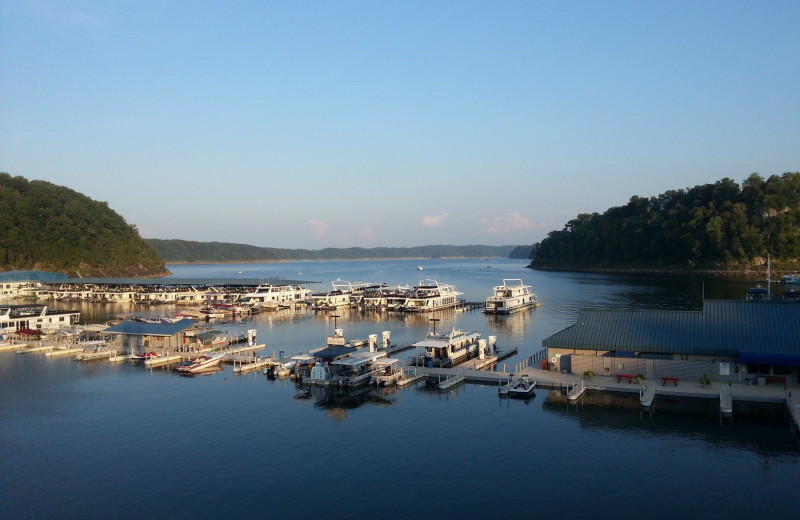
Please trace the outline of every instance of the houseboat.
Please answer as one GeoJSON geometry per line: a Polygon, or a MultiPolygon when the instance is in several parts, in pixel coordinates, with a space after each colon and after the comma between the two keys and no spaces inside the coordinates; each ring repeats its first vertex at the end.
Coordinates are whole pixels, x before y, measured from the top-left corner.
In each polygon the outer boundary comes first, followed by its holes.
{"type": "Polygon", "coordinates": [[[510,314],[521,310],[538,307],[540,304],[537,299],[536,295],[532,293],[530,285],[525,285],[521,279],[503,279],[503,285],[495,286],[493,296],[486,298],[484,312],[490,314],[510,314]]]}
{"type": "Polygon", "coordinates": [[[378,361],[386,358],[386,352],[365,351],[361,352],[356,352],[348,356],[330,363],[331,378],[332,384],[342,387],[356,387],[368,384],[374,376],[385,369],[378,361]]]}
{"type": "Polygon", "coordinates": [[[373,366],[375,370],[370,379],[370,383],[380,387],[395,385],[404,375],[403,369],[399,367],[399,360],[392,358],[382,358],[374,361],[373,366]]]}
{"type": "Polygon", "coordinates": [[[258,286],[254,291],[245,294],[243,300],[253,305],[257,304],[262,310],[273,310],[282,307],[287,307],[303,303],[310,301],[311,297],[312,291],[297,285],[288,284],[282,285],[263,284],[258,286]]]}
{"type": "Polygon", "coordinates": [[[478,355],[479,351],[481,334],[476,331],[466,333],[456,329],[449,332],[429,332],[425,340],[412,344],[416,348],[423,348],[425,352],[414,357],[412,361],[416,366],[439,367],[452,367],[478,355]]]}
{"type": "Polygon", "coordinates": [[[75,325],[80,321],[80,311],[53,310],[42,304],[28,304],[26,305],[0,305],[0,332],[13,333],[18,330],[28,329],[35,330],[54,330],[75,325]]]}
{"type": "Polygon", "coordinates": [[[405,302],[399,306],[398,310],[405,312],[428,312],[456,307],[459,302],[458,298],[462,293],[457,291],[453,285],[445,284],[441,284],[435,280],[428,279],[422,281],[413,288],[405,302]]]}
{"type": "Polygon", "coordinates": [[[366,291],[373,290],[380,285],[361,282],[350,282],[337,280],[332,283],[332,290],[328,292],[312,294],[312,308],[316,310],[330,310],[342,307],[356,306],[360,304],[366,291]]]}
{"type": "Polygon", "coordinates": [[[381,286],[369,289],[363,293],[362,301],[362,307],[367,310],[398,310],[407,300],[411,291],[410,286],[397,285],[389,287],[385,286],[381,286]]]}

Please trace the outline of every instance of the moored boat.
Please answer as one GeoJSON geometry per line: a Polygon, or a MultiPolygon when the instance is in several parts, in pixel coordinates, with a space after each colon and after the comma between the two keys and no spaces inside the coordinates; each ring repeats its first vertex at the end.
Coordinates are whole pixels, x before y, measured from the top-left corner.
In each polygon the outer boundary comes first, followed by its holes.
{"type": "Polygon", "coordinates": [[[414,365],[433,367],[447,367],[454,366],[478,355],[479,351],[481,334],[476,331],[466,333],[456,329],[449,332],[429,332],[425,339],[412,345],[417,348],[424,348],[424,353],[414,357],[412,361],[414,365]]]}
{"type": "Polygon", "coordinates": [[[131,355],[130,359],[136,361],[144,361],[160,357],[159,353],[153,352],[145,352],[143,353],[136,353],[131,355]]]}
{"type": "Polygon", "coordinates": [[[203,354],[194,358],[189,361],[181,362],[176,368],[177,371],[181,373],[195,373],[210,369],[217,366],[223,358],[224,354],[218,353],[220,354],[203,354]]]}
{"type": "Polygon", "coordinates": [[[505,385],[500,386],[498,390],[499,395],[503,397],[524,398],[528,398],[533,396],[536,382],[529,379],[527,375],[514,379],[505,385]]]}
{"type": "Polygon", "coordinates": [[[459,304],[458,298],[462,293],[456,290],[455,286],[448,284],[441,284],[436,280],[427,279],[422,281],[412,289],[408,297],[397,309],[404,312],[428,312],[455,307],[459,304]]]}
{"type": "Polygon", "coordinates": [[[503,285],[495,286],[493,296],[486,298],[484,312],[490,314],[510,314],[521,310],[538,307],[540,304],[537,299],[536,295],[532,293],[530,285],[525,285],[521,279],[503,279],[503,285]]]}

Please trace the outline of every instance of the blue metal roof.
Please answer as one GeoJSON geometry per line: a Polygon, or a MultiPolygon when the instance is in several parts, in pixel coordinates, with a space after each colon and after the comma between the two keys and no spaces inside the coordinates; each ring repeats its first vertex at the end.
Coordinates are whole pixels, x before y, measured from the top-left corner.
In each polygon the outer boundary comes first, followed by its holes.
{"type": "Polygon", "coordinates": [[[706,301],[702,311],[651,311],[587,310],[581,311],[576,324],[543,340],[543,347],[588,350],[607,350],[630,353],[687,354],[728,357],[738,357],[744,361],[772,364],[800,364],[800,305],[794,303],[727,301],[706,301]]]}
{"type": "Polygon", "coordinates": [[[131,321],[125,321],[117,325],[111,326],[103,331],[106,332],[146,336],[170,336],[175,335],[193,326],[194,324],[193,320],[187,319],[183,319],[173,323],[158,323],[131,321]]]}

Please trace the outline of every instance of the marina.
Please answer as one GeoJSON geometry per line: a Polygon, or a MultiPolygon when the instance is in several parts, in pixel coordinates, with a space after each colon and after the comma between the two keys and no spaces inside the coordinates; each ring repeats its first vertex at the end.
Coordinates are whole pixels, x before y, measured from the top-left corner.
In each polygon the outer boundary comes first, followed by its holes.
{"type": "MultiPolygon", "coordinates": [[[[717,495],[710,478],[696,476],[698,464],[715,479],[735,471],[755,479],[730,486],[791,493],[800,451],[796,422],[800,415],[792,378],[763,380],[764,384],[713,381],[706,387],[690,373],[664,372],[647,375],[645,361],[621,360],[625,367],[605,376],[601,359],[589,381],[581,376],[585,369],[573,359],[572,373],[562,373],[567,358],[550,365],[550,354],[540,348],[545,339],[574,324],[579,314],[571,309],[611,304],[644,291],[626,278],[526,272],[545,305],[505,315],[442,310],[432,313],[402,313],[351,307],[320,313],[307,306],[188,323],[155,321],[173,311],[167,303],[132,311],[145,321],[116,320],[116,339],[103,337],[97,326],[84,336],[126,343],[125,353],[159,354],[143,360],[73,362],[74,355],[47,357],[47,349],[20,356],[13,350],[0,353],[0,383],[6,397],[0,404],[7,446],[37,447],[87,475],[96,492],[79,498],[82,507],[104,515],[118,515],[107,505],[124,497],[118,483],[158,478],[158,472],[191,488],[177,491],[181,502],[198,496],[192,489],[214,489],[240,497],[234,505],[254,514],[262,510],[262,488],[300,502],[305,492],[287,484],[303,478],[311,486],[331,486],[340,497],[356,498],[349,487],[314,476],[311,466],[336,467],[343,461],[396,459],[408,465],[403,493],[417,493],[416,473],[447,483],[445,468],[459,463],[465,479],[484,479],[487,465],[508,462],[542,468],[555,476],[534,478],[529,485],[544,486],[554,478],[581,478],[569,461],[579,460],[588,468],[613,466],[621,450],[640,460],[638,470],[613,473],[619,485],[638,485],[642,477],[668,465],[693,486],[687,501],[717,495]],[[385,355],[370,360],[376,372],[363,385],[307,385],[287,373],[293,364],[316,362],[315,354],[333,346],[368,353],[371,347],[385,355]],[[435,331],[479,331],[485,351],[453,366],[414,366],[411,362],[425,347],[413,346],[435,331]],[[497,438],[499,430],[528,431],[536,424],[536,440],[549,448],[534,451],[517,442],[499,443],[488,460],[459,458],[451,449],[467,450],[481,440],[497,438]],[[202,471],[171,458],[187,441],[218,447],[208,454],[209,469],[202,471]],[[180,378],[175,365],[207,352],[225,353],[217,368],[180,378]],[[526,378],[535,385],[530,395],[509,400],[499,392],[503,385],[526,378]],[[59,423],[58,431],[39,428],[32,439],[28,423],[38,420],[41,404],[59,423]],[[116,440],[107,444],[85,437],[86,427],[116,440]],[[352,447],[322,442],[318,439],[358,438],[352,447]],[[243,482],[258,482],[253,499],[240,491],[243,482]],[[250,464],[233,464],[245,448],[250,464]],[[725,388],[730,388],[730,413],[725,412],[725,388]],[[104,485],[97,473],[113,477],[114,485],[104,485]],[[396,378],[395,384],[378,382],[381,374],[396,378]],[[632,375],[632,382],[616,379],[615,373],[632,375]],[[584,390],[576,400],[567,397],[575,388],[584,390]],[[258,331],[251,346],[247,331],[258,331]],[[638,384],[633,379],[640,372],[647,376],[638,384]],[[222,338],[244,342],[221,345],[222,338]],[[52,448],[68,441],[70,450],[52,448]],[[770,474],[761,472],[768,460],[770,474]]],[[[425,262],[426,275],[442,271],[463,290],[467,299],[477,302],[498,276],[515,280],[518,263],[495,263],[492,270],[476,262],[425,262]],[[451,270],[471,265],[464,277],[451,270]]],[[[6,490],[35,478],[41,489],[57,496],[66,482],[0,446],[2,459],[24,470],[25,477],[6,490]]],[[[324,266],[334,277],[384,279],[390,287],[419,264],[397,262],[397,276],[387,275],[387,264],[379,264],[384,276],[361,270],[353,275],[341,264],[324,266]]],[[[80,304],[81,316],[102,324],[128,311],[128,304],[80,304]]],[[[353,477],[361,492],[379,494],[384,486],[377,468],[353,477]]],[[[684,295],[696,292],[671,280],[658,288],[658,309],[668,294],[684,307],[684,295]]],[[[491,496],[512,503],[529,488],[487,483],[491,496]]],[[[148,503],[151,518],[175,517],[170,503],[148,503]]],[[[202,502],[206,510],[225,515],[231,504],[202,502]]],[[[308,263],[288,268],[323,279],[308,263]]],[[[331,350],[330,371],[352,368],[336,360],[331,350]]],[[[474,506],[477,516],[492,516],[492,507],[474,506]]],[[[56,335],[48,333],[25,344],[47,343],[56,335]]],[[[695,508],[671,508],[668,514],[694,514],[695,508]]],[[[358,508],[358,516],[369,515],[377,501],[358,508]]],[[[0,491],[13,508],[23,507],[9,493],[0,491]]],[[[292,507],[277,506],[276,514],[292,516],[292,507]]],[[[439,516],[447,516],[451,506],[433,506],[439,516]]],[[[725,295],[709,282],[705,294],[725,295]]],[[[65,334],[58,349],[72,348],[70,341],[65,334]]],[[[745,289],[738,286],[729,293],[740,299],[745,289]]],[[[780,496],[770,506],[782,509],[780,496]]],[[[725,508],[723,501],[713,501],[715,508],[725,508]]],[[[545,507],[552,515],[564,512],[545,507]]]]}

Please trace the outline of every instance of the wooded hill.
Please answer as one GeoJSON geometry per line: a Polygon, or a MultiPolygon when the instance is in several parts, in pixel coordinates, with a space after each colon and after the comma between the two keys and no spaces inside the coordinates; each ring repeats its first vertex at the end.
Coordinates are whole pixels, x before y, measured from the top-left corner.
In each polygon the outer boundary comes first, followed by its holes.
{"type": "Polygon", "coordinates": [[[427,258],[464,258],[497,257],[508,258],[515,246],[457,246],[437,245],[401,248],[388,247],[376,248],[328,248],[319,250],[267,248],[241,244],[214,242],[199,242],[179,240],[147,239],[147,242],[155,248],[166,262],[175,263],[193,263],[258,262],[300,260],[347,260],[370,259],[427,258]]]}
{"type": "Polygon", "coordinates": [[[633,196],[626,206],[609,208],[605,213],[581,214],[567,223],[563,230],[551,232],[540,244],[535,244],[531,253],[531,267],[547,269],[626,269],[698,271],[703,270],[744,271],[764,271],[765,258],[769,253],[773,270],[797,270],[800,265],[800,173],[786,173],[765,178],[753,173],[740,186],[729,178],[692,188],[673,190],[648,198],[633,196]]]}
{"type": "Polygon", "coordinates": [[[22,177],[13,177],[6,173],[0,173],[0,270],[44,270],[67,273],[79,277],[127,277],[160,276],[169,274],[157,252],[141,238],[135,226],[127,223],[104,202],[95,201],[70,189],[42,181],[29,181],[22,177]]]}

